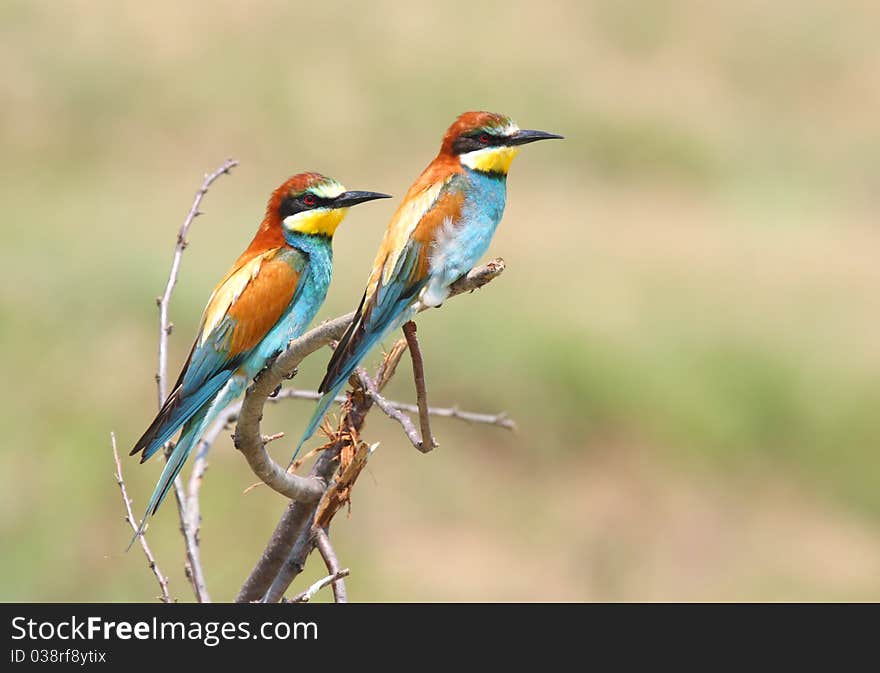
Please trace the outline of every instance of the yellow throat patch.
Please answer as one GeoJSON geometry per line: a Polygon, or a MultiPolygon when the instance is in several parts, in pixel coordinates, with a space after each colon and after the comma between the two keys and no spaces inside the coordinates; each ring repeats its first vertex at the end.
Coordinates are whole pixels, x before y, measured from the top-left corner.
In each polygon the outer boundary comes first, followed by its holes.
{"type": "Polygon", "coordinates": [[[283,225],[290,231],[306,234],[332,237],[338,227],[348,212],[348,208],[336,208],[332,209],[316,208],[316,209],[304,211],[288,217],[283,220],[283,225]]]}
{"type": "Polygon", "coordinates": [[[469,152],[461,155],[460,159],[463,164],[471,169],[484,172],[501,173],[505,175],[509,172],[510,166],[513,160],[518,153],[520,148],[516,147],[503,147],[490,147],[469,152]]]}

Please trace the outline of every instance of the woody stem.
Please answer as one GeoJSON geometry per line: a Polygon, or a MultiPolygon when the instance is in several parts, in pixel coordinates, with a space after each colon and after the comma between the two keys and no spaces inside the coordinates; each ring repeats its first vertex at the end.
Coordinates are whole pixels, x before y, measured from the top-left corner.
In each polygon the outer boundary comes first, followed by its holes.
{"type": "Polygon", "coordinates": [[[422,440],[418,447],[421,452],[426,453],[438,446],[431,431],[429,418],[423,360],[417,336],[417,328],[415,322],[409,321],[403,325],[403,331],[411,357],[417,398],[421,436],[422,440]]]}

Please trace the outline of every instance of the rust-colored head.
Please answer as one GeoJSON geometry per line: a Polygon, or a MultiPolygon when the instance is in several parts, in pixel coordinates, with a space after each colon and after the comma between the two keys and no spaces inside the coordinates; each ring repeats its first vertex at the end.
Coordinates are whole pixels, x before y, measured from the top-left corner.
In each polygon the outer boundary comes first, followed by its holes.
{"type": "Polygon", "coordinates": [[[456,155],[461,152],[456,151],[456,143],[464,138],[482,133],[497,135],[505,135],[519,131],[518,127],[512,119],[502,114],[483,111],[470,111],[460,114],[447,130],[444,136],[441,150],[442,154],[456,155]]]}
{"type": "Polygon", "coordinates": [[[267,242],[271,239],[279,240],[284,231],[313,235],[332,236],[351,206],[371,200],[390,197],[383,193],[360,191],[347,191],[343,185],[334,179],[315,172],[306,172],[292,176],[273,191],[268,203],[265,217],[258,236],[262,235],[267,242]]]}
{"type": "Polygon", "coordinates": [[[315,172],[302,172],[289,178],[273,191],[267,206],[267,215],[274,213],[279,214],[283,211],[285,202],[304,196],[308,192],[317,196],[319,191],[327,196],[337,196],[345,191],[344,186],[334,179],[315,172]]]}
{"type": "Polygon", "coordinates": [[[462,165],[473,170],[490,173],[506,175],[513,159],[518,152],[521,145],[544,139],[562,138],[562,136],[542,131],[521,130],[511,118],[505,115],[482,111],[471,111],[461,114],[449,128],[444,137],[440,152],[441,157],[458,159],[462,165]]]}

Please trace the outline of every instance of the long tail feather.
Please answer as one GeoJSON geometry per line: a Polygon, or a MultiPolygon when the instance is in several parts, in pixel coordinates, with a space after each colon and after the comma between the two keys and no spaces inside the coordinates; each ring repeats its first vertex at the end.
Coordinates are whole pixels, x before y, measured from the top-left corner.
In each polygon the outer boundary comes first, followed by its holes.
{"type": "Polygon", "coordinates": [[[186,423],[198,413],[200,409],[225,385],[232,375],[230,371],[223,371],[208,381],[196,391],[188,395],[184,396],[182,389],[178,387],[170,396],[153,422],[131,451],[130,456],[142,451],[141,463],[143,463],[153,455],[186,423]]]}
{"type": "Polygon", "coordinates": [[[361,361],[377,342],[381,340],[389,330],[387,329],[381,332],[367,335],[360,340],[353,352],[344,361],[338,362],[332,379],[322,384],[322,390],[326,385],[330,386],[320,399],[314,412],[301,438],[291,459],[292,464],[304,443],[313,436],[325,414],[338,393],[348,380],[361,361]]]}
{"type": "Polygon", "coordinates": [[[343,385],[344,381],[332,389],[324,394],[320,399],[314,412],[290,460],[288,467],[295,461],[304,443],[313,436],[325,414],[343,385]]]}
{"type": "Polygon", "coordinates": [[[168,459],[161,475],[150,499],[138,528],[128,545],[128,550],[140,534],[142,534],[150,516],[154,515],[167,495],[175,479],[179,474],[199,436],[199,430],[202,424],[198,422],[194,427],[190,426],[184,432],[168,459]]]}
{"type": "Polygon", "coordinates": [[[244,389],[246,378],[236,376],[229,380],[215,398],[203,404],[201,408],[187,420],[177,444],[168,459],[150,499],[141,522],[128,548],[143,531],[150,516],[154,515],[167,495],[174,481],[183,467],[194,446],[196,446],[208,427],[244,389]]]}
{"type": "MultiPolygon", "coordinates": [[[[415,298],[428,279],[423,279],[412,284],[400,279],[380,289],[373,297],[363,296],[352,322],[340,340],[328,364],[326,373],[319,387],[319,391],[324,393],[299,442],[291,460],[292,464],[302,446],[315,432],[335,396],[373,346],[388,334],[413,316],[415,298]]],[[[415,258],[410,254],[409,266],[398,270],[402,278],[406,278],[415,258]]]]}

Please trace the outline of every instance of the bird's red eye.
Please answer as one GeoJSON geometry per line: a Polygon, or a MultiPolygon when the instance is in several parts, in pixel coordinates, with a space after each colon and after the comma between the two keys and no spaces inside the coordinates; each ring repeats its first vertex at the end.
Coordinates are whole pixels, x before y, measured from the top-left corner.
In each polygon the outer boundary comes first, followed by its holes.
{"type": "Polygon", "coordinates": [[[488,134],[484,133],[480,135],[478,139],[480,143],[484,145],[488,145],[490,140],[490,138],[488,134]]]}
{"type": "Polygon", "coordinates": [[[315,195],[310,194],[306,194],[303,198],[303,203],[308,206],[313,206],[317,203],[315,195]]]}

